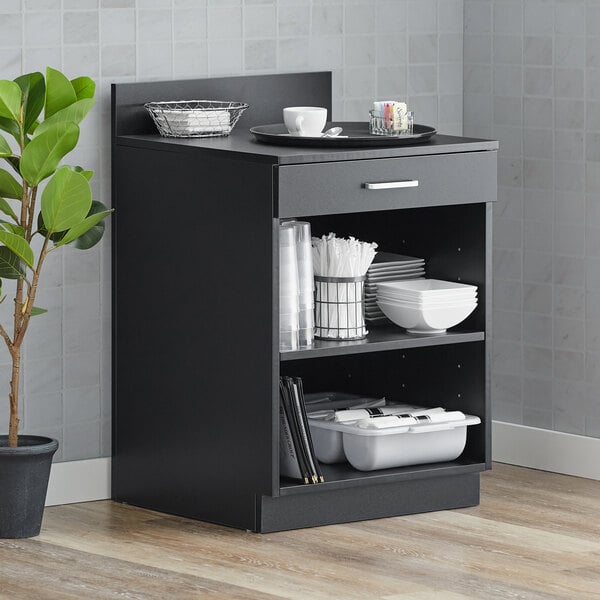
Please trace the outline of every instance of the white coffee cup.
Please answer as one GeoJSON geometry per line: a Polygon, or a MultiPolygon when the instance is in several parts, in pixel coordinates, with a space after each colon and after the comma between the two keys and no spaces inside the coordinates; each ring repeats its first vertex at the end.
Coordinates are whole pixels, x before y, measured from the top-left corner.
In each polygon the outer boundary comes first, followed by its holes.
{"type": "Polygon", "coordinates": [[[283,116],[285,125],[291,136],[314,137],[319,137],[325,127],[327,119],[327,109],[318,107],[308,107],[287,107],[283,109],[283,116]]]}

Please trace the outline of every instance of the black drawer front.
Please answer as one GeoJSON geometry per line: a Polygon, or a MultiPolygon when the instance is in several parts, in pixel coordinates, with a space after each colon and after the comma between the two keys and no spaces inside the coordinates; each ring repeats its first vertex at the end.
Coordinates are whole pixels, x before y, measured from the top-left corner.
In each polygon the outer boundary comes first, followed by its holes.
{"type": "Polygon", "coordinates": [[[488,202],[496,200],[497,176],[497,152],[492,151],[383,159],[351,161],[282,166],[278,167],[278,204],[280,217],[288,217],[375,211],[426,206],[488,202]]]}

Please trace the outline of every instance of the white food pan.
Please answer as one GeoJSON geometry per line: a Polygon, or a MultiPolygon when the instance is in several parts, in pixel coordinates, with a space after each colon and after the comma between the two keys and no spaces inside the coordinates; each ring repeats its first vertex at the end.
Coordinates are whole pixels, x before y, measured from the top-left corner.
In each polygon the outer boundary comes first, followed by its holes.
{"type": "Polygon", "coordinates": [[[462,453],[466,443],[467,427],[481,423],[480,417],[465,415],[465,420],[445,423],[423,424],[384,429],[366,429],[357,427],[356,423],[346,424],[309,418],[315,451],[319,461],[326,463],[337,463],[346,460],[357,470],[365,471],[456,460],[462,453]]]}

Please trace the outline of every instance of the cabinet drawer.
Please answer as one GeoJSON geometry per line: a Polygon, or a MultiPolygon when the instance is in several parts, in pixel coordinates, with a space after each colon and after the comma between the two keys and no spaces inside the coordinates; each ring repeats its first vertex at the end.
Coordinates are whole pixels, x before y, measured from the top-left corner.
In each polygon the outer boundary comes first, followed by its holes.
{"type": "Polygon", "coordinates": [[[493,151],[478,152],[337,162],[282,166],[278,167],[278,205],[280,217],[288,217],[375,211],[426,206],[488,202],[496,199],[497,177],[497,152],[493,151]]]}

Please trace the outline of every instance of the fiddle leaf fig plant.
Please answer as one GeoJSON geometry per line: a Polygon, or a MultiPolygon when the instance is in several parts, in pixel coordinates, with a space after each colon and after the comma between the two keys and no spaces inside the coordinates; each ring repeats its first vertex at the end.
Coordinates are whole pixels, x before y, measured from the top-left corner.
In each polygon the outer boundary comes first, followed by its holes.
{"type": "Polygon", "coordinates": [[[6,344],[12,363],[9,397],[10,413],[8,443],[10,447],[18,446],[19,420],[19,383],[22,345],[31,317],[45,313],[45,309],[34,305],[44,261],[49,254],[66,245],[81,249],[89,249],[100,241],[104,232],[104,219],[112,212],[100,202],[93,201],[90,182],[93,172],[78,166],[61,165],[61,161],[77,146],[80,133],[79,124],[94,106],[95,83],[88,76],[70,80],[58,70],[47,68],[45,76],[38,72],[23,75],[12,81],[0,79],[0,129],[8,135],[0,134],[0,160],[7,168],[0,168],[0,303],[9,295],[5,288],[10,282],[10,296],[14,303],[11,324],[0,323],[0,335],[6,344]]]}

